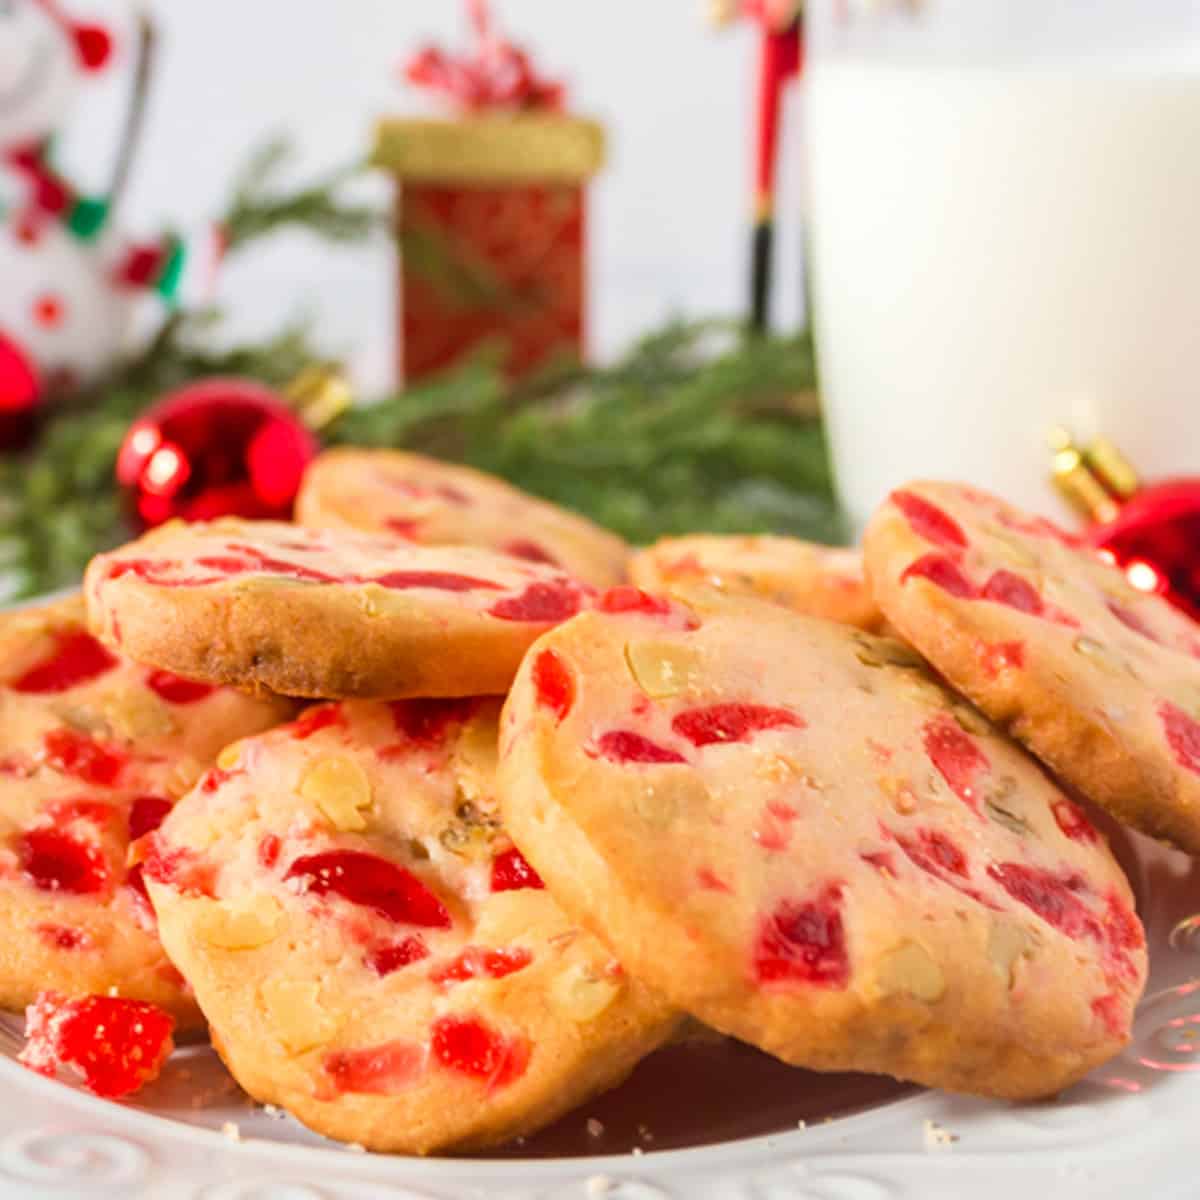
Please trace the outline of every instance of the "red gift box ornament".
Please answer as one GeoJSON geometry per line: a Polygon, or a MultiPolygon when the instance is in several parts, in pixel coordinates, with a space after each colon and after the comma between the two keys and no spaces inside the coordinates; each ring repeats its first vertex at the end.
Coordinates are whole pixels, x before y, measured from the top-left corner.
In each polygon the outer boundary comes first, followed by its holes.
{"type": "Polygon", "coordinates": [[[1160,592],[1195,619],[1200,620],[1200,477],[1175,478],[1152,484],[1142,484],[1132,464],[1108,438],[1099,436],[1080,448],[1065,430],[1056,429],[1050,437],[1054,455],[1053,480],[1060,491],[1078,511],[1093,522],[1084,538],[1122,568],[1133,585],[1143,591],[1160,592]]]}
{"type": "Polygon", "coordinates": [[[596,123],[563,113],[564,87],[541,72],[528,54],[495,32],[483,0],[468,4],[474,42],[462,53],[426,46],[404,64],[404,79],[448,102],[454,111],[449,117],[387,119],[379,124],[372,161],[392,174],[397,182],[396,225],[400,248],[398,372],[406,382],[452,366],[488,344],[501,345],[505,372],[513,379],[559,358],[581,359],[585,340],[585,283],[586,181],[603,163],[604,133],[596,123]]]}

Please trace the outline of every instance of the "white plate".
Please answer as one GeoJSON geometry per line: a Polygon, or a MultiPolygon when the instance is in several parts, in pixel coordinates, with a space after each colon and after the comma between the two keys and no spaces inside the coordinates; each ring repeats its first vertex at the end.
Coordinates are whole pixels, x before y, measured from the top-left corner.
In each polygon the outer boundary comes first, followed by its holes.
{"type": "MultiPolygon", "coordinates": [[[[1054,1103],[1018,1106],[917,1091],[832,1120],[698,1148],[665,1151],[644,1140],[639,1152],[556,1159],[407,1159],[356,1152],[311,1134],[286,1116],[255,1107],[241,1094],[206,1044],[179,1050],[160,1080],[132,1105],[101,1101],[72,1086],[36,1076],[13,1061],[22,1045],[18,1018],[0,1018],[0,1199],[100,1197],[196,1200],[647,1200],[926,1200],[939,1197],[991,1200],[1028,1200],[1169,1200],[1200,1195],[1192,1149],[1200,1107],[1200,864],[1139,837],[1118,835],[1114,845],[1130,873],[1150,944],[1151,980],[1127,1051],[1054,1103]]],[[[735,1117],[762,1105],[764,1093],[753,1088],[716,1098],[735,1117]]],[[[844,1096],[824,1097],[820,1078],[797,1071],[809,1102],[845,1109],[844,1096]]],[[[638,1105],[637,1075],[616,1100],[638,1105]]]]}
{"type": "MultiPolygon", "coordinates": [[[[925,1200],[931,1197],[1016,1200],[1027,1186],[1030,1199],[1089,1200],[1143,1196],[1155,1200],[1197,1195],[1193,1147],[1200,1110],[1200,915],[1200,864],[1135,837],[1127,857],[1151,944],[1151,980],[1128,1050],[1053,1104],[1015,1106],[921,1092],[827,1123],[695,1149],[551,1160],[416,1160],[358,1153],[311,1135],[288,1118],[249,1106],[206,1046],[185,1047],[142,1105],[117,1105],[30,1073],[12,1060],[20,1048],[19,1021],[0,1024],[0,1198],[109,1196],[209,1200],[682,1200],[925,1200]],[[956,1140],[940,1145],[939,1128],[956,1140]]],[[[756,1095],[729,1095],[730,1109],[755,1105],[756,1095]]]]}

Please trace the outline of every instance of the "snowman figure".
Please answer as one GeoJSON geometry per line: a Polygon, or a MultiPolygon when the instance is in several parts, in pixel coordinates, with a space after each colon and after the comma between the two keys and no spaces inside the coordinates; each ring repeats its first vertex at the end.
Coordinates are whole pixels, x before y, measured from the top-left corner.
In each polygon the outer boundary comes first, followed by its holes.
{"type": "Polygon", "coordinates": [[[108,32],[99,26],[73,22],[62,13],[52,0],[0,0],[0,150],[7,151],[26,146],[40,146],[63,124],[85,75],[102,69],[110,59],[112,44],[108,32]]]}
{"type": "MultiPolygon", "coordinates": [[[[119,237],[110,224],[113,200],[128,169],[144,106],[149,33],[144,26],[130,111],[117,156],[116,177],[107,197],[82,196],[50,163],[46,152],[53,134],[63,124],[78,93],[90,75],[110,63],[113,42],[104,28],[71,20],[53,0],[0,0],[0,156],[6,169],[8,203],[0,207],[0,359],[23,362],[23,370],[0,371],[0,393],[7,378],[28,402],[29,377],[37,379],[37,404],[101,376],[115,361],[127,338],[138,296],[151,287],[168,296],[180,269],[180,248],[173,238],[158,245],[133,245],[119,237]]],[[[0,412],[15,410],[18,400],[0,394],[0,412]]]]}

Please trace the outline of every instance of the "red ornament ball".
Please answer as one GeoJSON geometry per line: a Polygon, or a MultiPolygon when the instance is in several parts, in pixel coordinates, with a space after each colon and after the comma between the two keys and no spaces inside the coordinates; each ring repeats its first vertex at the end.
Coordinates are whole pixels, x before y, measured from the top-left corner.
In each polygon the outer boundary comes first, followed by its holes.
{"type": "Polygon", "coordinates": [[[154,526],[174,517],[194,522],[229,515],[261,519],[289,519],[304,469],[319,450],[316,439],[276,392],[251,380],[230,377],[210,379],[184,387],[159,400],[131,425],[119,451],[116,470],[118,484],[127,491],[133,513],[142,526],[154,526]]]}
{"type": "Polygon", "coordinates": [[[1160,592],[1195,619],[1200,621],[1200,478],[1177,478],[1142,487],[1123,504],[1117,517],[1111,522],[1093,527],[1086,533],[1090,542],[1110,555],[1123,568],[1132,585],[1148,592],[1160,592]]]}
{"type": "Polygon", "coordinates": [[[15,342],[0,332],[0,451],[19,449],[27,443],[33,434],[42,401],[42,395],[37,369],[31,357],[15,342]]]}

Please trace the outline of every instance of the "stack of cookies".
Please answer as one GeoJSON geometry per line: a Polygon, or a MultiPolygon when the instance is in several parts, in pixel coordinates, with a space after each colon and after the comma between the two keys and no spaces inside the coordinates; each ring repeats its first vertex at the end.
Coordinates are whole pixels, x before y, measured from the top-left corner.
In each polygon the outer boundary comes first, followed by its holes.
{"type": "Polygon", "coordinates": [[[614,535],[476,472],[401,453],[341,450],[319,458],[306,479],[295,525],[235,521],[165,526],[90,564],[83,599],[6,617],[0,640],[5,845],[0,883],[10,912],[0,1001],[31,1008],[29,1064],[48,1071],[67,1061],[110,1095],[151,1074],[167,1048],[109,1035],[85,1055],[70,1052],[91,1006],[133,1004],[142,1028],[162,1008],[181,1026],[202,1025],[244,1090],[330,1136],[403,1153],[480,1149],[532,1131],[623,1078],[690,1017],[801,1067],[881,1073],[935,1087],[1009,1099],[1051,1096],[1121,1049],[1147,974],[1145,943],[1129,886],[1086,806],[1200,853],[1200,628],[1048,523],[962,485],[915,484],[892,495],[872,521],[862,556],[774,538],[682,537],[633,554],[614,535]]]}

